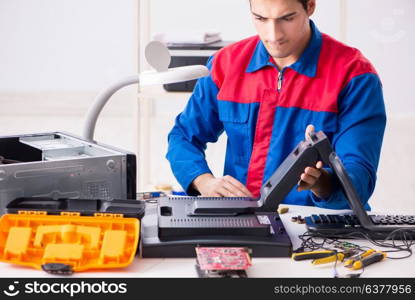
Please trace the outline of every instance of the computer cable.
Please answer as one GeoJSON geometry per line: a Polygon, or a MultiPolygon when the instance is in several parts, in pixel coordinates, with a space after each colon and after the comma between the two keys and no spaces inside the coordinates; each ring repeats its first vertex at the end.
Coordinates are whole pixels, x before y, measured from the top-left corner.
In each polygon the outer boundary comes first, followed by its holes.
{"type": "MultiPolygon", "coordinates": [[[[314,251],[321,249],[332,250],[333,245],[347,243],[349,248],[353,248],[360,251],[364,251],[364,249],[371,249],[370,247],[362,246],[353,243],[340,241],[342,239],[364,239],[370,242],[374,245],[380,247],[394,249],[381,251],[383,252],[385,258],[394,259],[404,259],[410,257],[412,254],[412,247],[415,243],[410,237],[415,233],[411,230],[402,229],[393,230],[384,240],[376,240],[363,232],[359,231],[352,232],[345,234],[343,233],[326,235],[322,233],[308,231],[301,235],[299,237],[302,242],[301,246],[294,252],[304,251],[308,249],[314,251]],[[387,256],[386,253],[390,253],[403,252],[401,251],[408,252],[407,255],[396,257],[387,256]]],[[[358,273],[352,272],[340,277],[337,269],[338,261],[338,256],[336,255],[333,267],[333,273],[335,278],[341,277],[358,278],[364,273],[366,265],[362,264],[358,273]]]]}
{"type": "MultiPolygon", "coordinates": [[[[408,252],[408,254],[404,256],[396,257],[387,257],[390,259],[402,259],[410,257],[412,254],[412,247],[415,243],[409,236],[414,234],[413,230],[402,229],[398,229],[393,231],[384,239],[380,240],[376,240],[371,237],[367,234],[360,231],[356,231],[348,233],[344,233],[325,235],[324,233],[308,231],[298,237],[303,241],[301,247],[311,247],[314,249],[318,249],[318,247],[322,247],[328,243],[332,243],[341,239],[364,239],[370,242],[374,245],[380,247],[394,249],[392,250],[386,250],[383,252],[408,252]],[[319,238],[323,240],[320,242],[316,241],[315,238],[319,238]]],[[[364,248],[359,246],[362,250],[364,248]]]]}

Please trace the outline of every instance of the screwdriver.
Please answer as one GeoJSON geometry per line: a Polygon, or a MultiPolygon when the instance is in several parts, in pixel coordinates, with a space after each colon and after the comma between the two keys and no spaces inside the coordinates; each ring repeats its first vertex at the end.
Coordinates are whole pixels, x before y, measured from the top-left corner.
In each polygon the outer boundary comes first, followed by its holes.
{"type": "Polygon", "coordinates": [[[370,249],[362,253],[351,257],[347,260],[345,261],[344,266],[346,267],[350,267],[354,264],[353,263],[366,257],[375,252],[375,250],[374,249],[370,249]]]}
{"type": "Polygon", "coordinates": [[[386,253],[379,251],[377,251],[364,258],[353,263],[353,264],[350,268],[354,270],[357,270],[362,269],[362,268],[372,264],[383,260],[387,256],[386,253]]]}

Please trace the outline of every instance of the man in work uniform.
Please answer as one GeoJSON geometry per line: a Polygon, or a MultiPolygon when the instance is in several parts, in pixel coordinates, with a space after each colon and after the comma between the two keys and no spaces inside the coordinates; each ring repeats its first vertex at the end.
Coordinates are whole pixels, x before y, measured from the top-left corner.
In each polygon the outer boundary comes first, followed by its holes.
{"type": "MultiPolygon", "coordinates": [[[[309,18],[315,10],[315,0],[250,0],[250,7],[258,35],[243,40],[221,49],[207,63],[211,75],[199,80],[185,109],[177,118],[174,126],[169,135],[169,144],[167,158],[177,179],[188,194],[208,196],[259,196],[260,187],[273,173],[297,144],[312,130],[323,131],[329,138],[335,150],[343,162],[364,205],[368,208],[367,202],[375,187],[377,169],[386,121],[381,82],[373,66],[357,49],[349,47],[321,32],[309,18]],[[224,173],[223,177],[215,178],[206,163],[204,151],[208,142],[215,142],[224,130],[228,136],[224,173]]],[[[319,162],[315,165],[307,167],[299,179],[299,184],[285,198],[284,203],[340,209],[349,207],[346,200],[331,169],[319,162]]]]}

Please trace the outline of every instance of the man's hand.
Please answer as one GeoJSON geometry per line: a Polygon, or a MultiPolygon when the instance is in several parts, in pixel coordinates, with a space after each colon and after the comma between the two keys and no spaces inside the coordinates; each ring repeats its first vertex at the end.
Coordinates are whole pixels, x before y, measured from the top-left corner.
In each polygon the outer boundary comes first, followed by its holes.
{"type": "Polygon", "coordinates": [[[215,178],[211,173],[206,173],[197,177],[193,182],[193,187],[200,192],[201,195],[205,197],[252,197],[252,195],[246,187],[240,182],[236,179],[231,176],[227,175],[220,178],[215,178]]]}
{"type": "MultiPolygon", "coordinates": [[[[316,165],[312,167],[306,167],[304,171],[301,175],[297,190],[300,191],[307,190],[311,190],[317,197],[322,198],[326,198],[330,196],[331,192],[331,177],[330,173],[323,169],[323,163],[319,160],[316,165]]],[[[306,140],[310,140],[310,133],[314,131],[314,125],[308,125],[306,129],[305,136],[306,140]]]]}

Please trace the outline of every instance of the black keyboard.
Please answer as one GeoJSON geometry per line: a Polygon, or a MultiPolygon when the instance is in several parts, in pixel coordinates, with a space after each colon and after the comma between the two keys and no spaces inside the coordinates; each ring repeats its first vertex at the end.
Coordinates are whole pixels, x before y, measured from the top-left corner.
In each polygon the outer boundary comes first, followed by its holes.
{"type": "MultiPolygon", "coordinates": [[[[368,231],[362,227],[356,215],[350,214],[338,215],[334,214],[330,215],[324,214],[315,214],[305,218],[306,225],[309,230],[315,232],[320,232],[326,234],[345,234],[358,231],[363,232],[374,238],[386,238],[389,233],[387,232],[380,232],[373,233],[368,231]]],[[[396,227],[398,229],[401,227],[410,228],[410,232],[413,227],[412,239],[415,239],[415,215],[369,215],[370,218],[375,225],[396,227]]]]}

